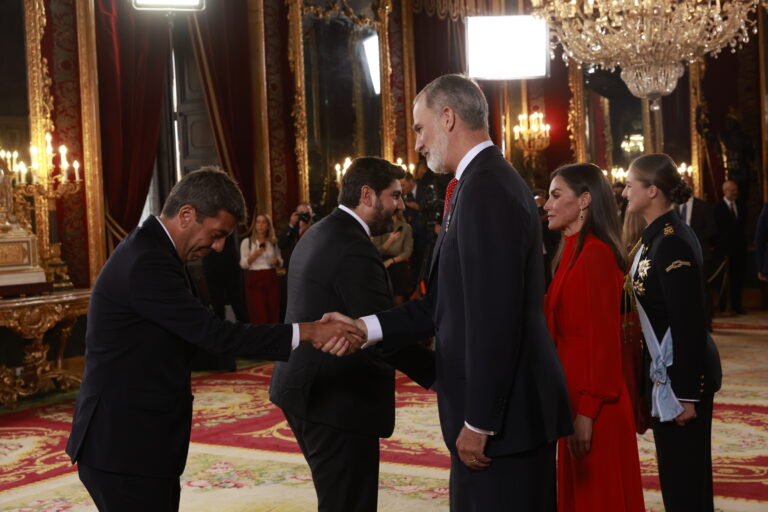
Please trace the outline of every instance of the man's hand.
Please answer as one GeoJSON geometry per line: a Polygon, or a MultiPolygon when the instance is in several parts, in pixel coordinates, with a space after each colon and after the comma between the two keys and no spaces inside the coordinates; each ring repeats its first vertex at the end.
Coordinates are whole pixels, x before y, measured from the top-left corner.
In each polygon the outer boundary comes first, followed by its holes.
{"type": "Polygon", "coordinates": [[[684,426],[691,421],[697,418],[695,407],[695,403],[684,401],[679,402],[683,407],[683,412],[675,418],[675,422],[680,426],[684,426]]]}
{"type": "Polygon", "coordinates": [[[330,354],[340,356],[350,354],[356,352],[367,339],[365,332],[354,325],[343,321],[323,319],[319,321],[311,323],[300,323],[299,325],[301,342],[311,342],[314,347],[330,354]]]}
{"type": "Polygon", "coordinates": [[[591,450],[591,443],[593,423],[593,419],[584,415],[578,414],[574,421],[574,434],[567,437],[567,445],[570,452],[574,458],[579,459],[588,454],[591,450]]]}
{"type": "Polygon", "coordinates": [[[338,321],[347,323],[356,327],[363,332],[364,344],[368,336],[367,327],[364,321],[360,319],[353,319],[347,316],[337,312],[325,313],[319,322],[323,322],[338,321]]]}
{"type": "Polygon", "coordinates": [[[477,470],[483,470],[490,466],[492,460],[484,455],[484,451],[487,441],[487,435],[475,432],[464,426],[460,432],[456,442],[456,446],[459,458],[466,465],[472,469],[477,470]]]}

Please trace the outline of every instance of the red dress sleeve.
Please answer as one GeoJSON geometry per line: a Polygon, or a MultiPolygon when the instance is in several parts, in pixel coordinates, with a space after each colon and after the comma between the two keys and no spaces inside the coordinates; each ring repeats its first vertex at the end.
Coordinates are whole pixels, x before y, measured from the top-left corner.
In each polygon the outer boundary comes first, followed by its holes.
{"type": "Polygon", "coordinates": [[[600,240],[593,239],[587,241],[569,274],[563,299],[568,301],[563,310],[564,316],[559,323],[563,332],[576,331],[580,340],[580,348],[571,354],[578,358],[577,364],[581,366],[577,381],[568,385],[577,392],[573,406],[575,413],[596,419],[604,403],[618,400],[623,388],[623,375],[621,367],[620,310],[622,273],[610,248],[600,240]]]}

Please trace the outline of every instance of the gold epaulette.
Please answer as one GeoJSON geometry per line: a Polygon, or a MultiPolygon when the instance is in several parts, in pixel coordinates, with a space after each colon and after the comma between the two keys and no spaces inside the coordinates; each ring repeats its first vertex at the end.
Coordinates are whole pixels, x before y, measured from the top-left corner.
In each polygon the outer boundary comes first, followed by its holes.
{"type": "Polygon", "coordinates": [[[664,236],[669,236],[675,234],[675,230],[673,226],[669,223],[667,223],[664,228],[663,232],[664,236]]]}
{"type": "Polygon", "coordinates": [[[691,267],[692,265],[690,261],[681,260],[677,260],[673,262],[665,269],[667,273],[673,270],[684,267],[691,267]]]}

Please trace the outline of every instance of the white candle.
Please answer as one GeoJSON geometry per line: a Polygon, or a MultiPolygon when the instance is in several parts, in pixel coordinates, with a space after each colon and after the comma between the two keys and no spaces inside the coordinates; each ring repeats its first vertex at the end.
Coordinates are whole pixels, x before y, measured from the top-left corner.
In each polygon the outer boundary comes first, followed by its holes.
{"type": "Polygon", "coordinates": [[[81,181],[79,170],[80,166],[79,162],[76,159],[73,163],[73,167],[75,172],[75,181],[77,182],[81,181]]]}

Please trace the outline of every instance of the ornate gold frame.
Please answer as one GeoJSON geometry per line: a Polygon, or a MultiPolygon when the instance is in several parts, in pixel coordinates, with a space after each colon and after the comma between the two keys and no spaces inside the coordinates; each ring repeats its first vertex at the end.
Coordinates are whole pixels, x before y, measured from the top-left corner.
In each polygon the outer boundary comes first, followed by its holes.
{"type": "Polygon", "coordinates": [[[77,34],[80,85],[83,163],[85,171],[85,189],[86,201],[90,283],[93,285],[106,259],[105,225],[100,132],[95,20],[95,9],[94,0],[76,0],[77,34]]]}
{"type": "MultiPolygon", "coordinates": [[[[572,61],[568,70],[568,81],[571,94],[568,113],[568,128],[571,149],[576,161],[583,162],[587,160],[586,123],[586,111],[584,85],[582,70],[572,61]]],[[[696,129],[696,107],[699,103],[701,98],[700,82],[702,64],[694,63],[689,66],[689,120],[691,143],[691,164],[694,170],[693,178],[695,196],[701,197],[702,190],[701,167],[701,156],[702,146],[699,134],[696,129]]],[[[645,140],[645,153],[662,152],[663,138],[661,112],[652,112],[648,100],[642,100],[643,131],[645,140]]]]}
{"type": "Polygon", "coordinates": [[[350,9],[344,0],[334,0],[329,7],[305,6],[302,0],[285,0],[288,4],[289,39],[288,44],[288,56],[290,67],[294,76],[294,101],[292,109],[296,134],[296,158],[298,170],[299,194],[299,201],[309,201],[309,171],[307,153],[307,139],[306,90],[304,79],[304,56],[302,35],[303,31],[302,18],[304,14],[310,14],[321,18],[336,15],[343,15],[359,25],[369,25],[375,27],[379,36],[381,77],[381,137],[382,157],[388,160],[393,160],[395,124],[393,99],[390,84],[391,66],[389,52],[389,15],[391,11],[391,0],[380,0],[377,10],[375,20],[358,16],[350,9]]]}
{"type": "MultiPolygon", "coordinates": [[[[53,131],[54,127],[52,120],[53,98],[51,91],[52,81],[49,74],[47,60],[42,57],[41,44],[46,24],[45,6],[43,0],[24,0],[24,13],[29,112],[30,136],[30,144],[40,148],[46,147],[45,134],[53,131]]],[[[35,195],[35,221],[41,258],[46,258],[49,253],[49,241],[46,235],[49,231],[49,221],[47,204],[40,195],[35,195]]],[[[40,172],[45,175],[48,171],[46,159],[40,159],[40,172]]]]}
{"type": "MultiPolygon", "coordinates": [[[[86,213],[89,255],[90,283],[94,282],[105,260],[105,243],[102,174],[100,152],[100,137],[98,115],[98,97],[95,28],[95,9],[93,0],[76,0],[78,54],[79,62],[83,162],[86,190],[86,213]]],[[[30,143],[38,147],[45,147],[45,134],[54,130],[52,115],[54,100],[51,90],[52,82],[48,70],[48,62],[41,54],[41,41],[46,27],[46,14],[43,0],[24,0],[24,5],[30,122],[30,143]]],[[[47,233],[49,220],[47,207],[38,194],[35,207],[36,233],[47,233]]],[[[48,255],[49,242],[45,236],[40,236],[40,255],[48,255]]],[[[40,159],[39,166],[47,165],[46,159],[40,159]]]]}

